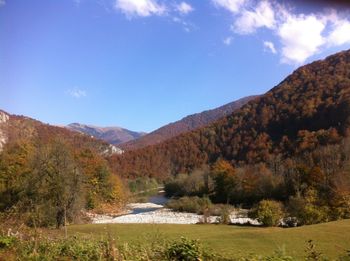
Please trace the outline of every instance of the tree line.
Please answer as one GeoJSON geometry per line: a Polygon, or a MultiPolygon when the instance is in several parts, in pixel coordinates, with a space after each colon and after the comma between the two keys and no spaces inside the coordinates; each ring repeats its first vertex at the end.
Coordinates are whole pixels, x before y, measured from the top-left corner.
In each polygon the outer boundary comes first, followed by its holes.
{"type": "Polygon", "coordinates": [[[122,182],[117,176],[113,174],[104,158],[93,150],[88,148],[77,148],[61,137],[53,137],[48,141],[19,140],[7,144],[4,150],[0,155],[0,212],[14,215],[30,226],[55,226],[59,228],[69,222],[78,222],[82,216],[84,210],[100,208],[107,204],[112,204],[118,207],[126,198],[126,191],[122,182]]]}

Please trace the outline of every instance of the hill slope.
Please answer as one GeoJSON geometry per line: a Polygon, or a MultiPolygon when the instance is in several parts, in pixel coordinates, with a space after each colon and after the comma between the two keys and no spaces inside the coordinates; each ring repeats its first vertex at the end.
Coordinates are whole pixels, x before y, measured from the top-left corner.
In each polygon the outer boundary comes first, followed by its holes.
{"type": "Polygon", "coordinates": [[[240,108],[248,102],[258,97],[259,96],[248,96],[214,109],[205,111],[188,116],[178,121],[171,123],[160,128],[146,135],[139,138],[126,143],[119,145],[124,149],[131,150],[145,147],[151,145],[157,144],[183,133],[191,131],[208,125],[214,122],[219,119],[224,117],[230,114],[236,110],[240,108]]]}
{"type": "Polygon", "coordinates": [[[58,137],[63,138],[71,143],[75,148],[88,148],[100,154],[108,154],[121,153],[122,151],[118,148],[109,144],[104,141],[90,137],[90,136],[72,131],[65,128],[50,125],[24,116],[12,115],[4,111],[0,110],[0,152],[6,143],[24,140],[30,140],[36,143],[39,141],[44,143],[54,138],[58,137]]]}
{"type": "Polygon", "coordinates": [[[278,156],[287,157],[312,151],[319,146],[324,145],[338,143],[345,137],[349,136],[350,122],[350,50],[348,50],[299,68],[279,84],[264,95],[257,99],[253,100],[232,114],[207,127],[178,136],[161,144],[125,153],[124,155],[112,157],[110,160],[116,171],[123,175],[129,176],[146,175],[162,177],[168,175],[191,170],[204,164],[215,162],[220,156],[236,164],[266,162],[278,156]]]}
{"type": "Polygon", "coordinates": [[[142,137],[142,136],[146,134],[142,132],[136,132],[128,130],[123,128],[117,127],[101,127],[83,124],[76,123],[72,123],[67,126],[66,127],[71,130],[86,134],[105,141],[111,144],[116,145],[123,143],[142,137]]]}

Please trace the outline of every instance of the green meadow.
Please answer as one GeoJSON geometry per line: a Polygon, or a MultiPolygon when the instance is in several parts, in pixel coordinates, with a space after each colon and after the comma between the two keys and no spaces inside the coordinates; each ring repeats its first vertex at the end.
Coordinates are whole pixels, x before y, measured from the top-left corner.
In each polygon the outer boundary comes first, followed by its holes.
{"type": "Polygon", "coordinates": [[[68,227],[68,231],[69,235],[91,235],[97,237],[103,237],[110,236],[116,239],[118,244],[144,244],[163,239],[178,239],[183,236],[192,239],[198,239],[204,246],[225,257],[246,256],[249,254],[269,255],[279,250],[284,250],[287,254],[299,259],[304,258],[308,239],[314,241],[317,251],[322,252],[326,256],[330,258],[334,258],[345,254],[347,250],[350,250],[350,220],[332,222],[294,228],[271,228],[249,227],[218,225],[183,225],[151,224],[99,224],[77,225],[68,227]]]}

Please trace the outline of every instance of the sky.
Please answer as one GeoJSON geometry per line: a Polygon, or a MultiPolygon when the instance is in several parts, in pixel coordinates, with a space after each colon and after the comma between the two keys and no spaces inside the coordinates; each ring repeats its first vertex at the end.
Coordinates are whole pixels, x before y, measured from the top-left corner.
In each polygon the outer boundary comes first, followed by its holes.
{"type": "Polygon", "coordinates": [[[104,126],[118,126],[133,130],[150,132],[168,123],[178,120],[187,115],[214,108],[249,95],[262,94],[275,86],[298,67],[336,52],[350,48],[350,8],[347,4],[339,5],[334,1],[212,0],[8,0],[0,0],[0,108],[12,114],[25,115],[53,125],[64,125],[74,122],[104,126]]]}

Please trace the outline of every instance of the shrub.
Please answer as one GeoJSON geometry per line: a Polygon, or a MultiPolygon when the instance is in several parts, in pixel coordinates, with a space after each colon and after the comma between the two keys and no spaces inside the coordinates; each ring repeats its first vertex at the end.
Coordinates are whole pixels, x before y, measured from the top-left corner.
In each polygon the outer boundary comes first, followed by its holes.
{"type": "Polygon", "coordinates": [[[218,218],[217,217],[217,222],[221,224],[229,224],[231,222],[230,215],[230,207],[227,205],[223,205],[225,206],[222,206],[220,210],[220,214],[218,218]]]}
{"type": "Polygon", "coordinates": [[[186,212],[201,214],[206,213],[207,215],[210,211],[211,206],[211,202],[209,198],[205,197],[201,198],[196,196],[194,197],[184,197],[177,199],[173,199],[169,201],[166,205],[166,207],[175,210],[173,211],[186,212]]]}
{"type": "Polygon", "coordinates": [[[329,209],[327,206],[319,206],[314,203],[311,201],[304,198],[300,196],[295,196],[297,197],[291,197],[288,204],[288,211],[292,216],[297,218],[298,222],[298,224],[303,225],[315,224],[328,221],[328,217],[329,209]]]}
{"type": "Polygon", "coordinates": [[[0,236],[0,249],[3,249],[11,247],[14,243],[15,243],[16,239],[15,237],[7,236],[0,236]]]}
{"type": "Polygon", "coordinates": [[[184,194],[181,184],[175,180],[167,182],[164,186],[165,195],[166,197],[179,196],[183,196],[184,194]]]}
{"type": "Polygon", "coordinates": [[[307,261],[312,261],[323,260],[322,255],[322,253],[316,250],[316,247],[313,241],[312,240],[308,240],[307,242],[307,246],[306,251],[305,249],[307,255],[306,258],[307,261]]]}
{"type": "Polygon", "coordinates": [[[67,260],[79,260],[83,261],[94,260],[101,260],[101,257],[108,257],[109,255],[108,247],[109,247],[107,240],[98,240],[88,239],[90,240],[79,239],[75,237],[66,239],[54,240],[42,239],[36,242],[34,241],[24,241],[17,247],[19,260],[66,260],[63,258],[67,258],[67,260]]]}
{"type": "Polygon", "coordinates": [[[128,186],[131,193],[137,193],[150,191],[153,192],[158,189],[158,188],[160,185],[155,179],[146,177],[141,177],[136,179],[128,181],[128,186]]]}
{"type": "Polygon", "coordinates": [[[180,261],[197,261],[201,260],[201,248],[198,241],[194,240],[190,240],[182,237],[180,241],[172,243],[168,248],[166,252],[169,260],[180,261]]]}
{"type": "Polygon", "coordinates": [[[212,180],[209,174],[209,170],[205,167],[201,169],[197,169],[189,174],[178,174],[175,179],[170,180],[166,182],[164,188],[166,196],[168,197],[177,196],[175,197],[188,196],[202,196],[210,193],[213,188],[212,180]]]}
{"type": "Polygon", "coordinates": [[[279,202],[272,200],[263,200],[258,203],[258,204],[250,213],[250,217],[255,218],[265,226],[277,226],[280,224],[280,220],[283,218],[284,214],[283,209],[283,205],[279,202]]]}

